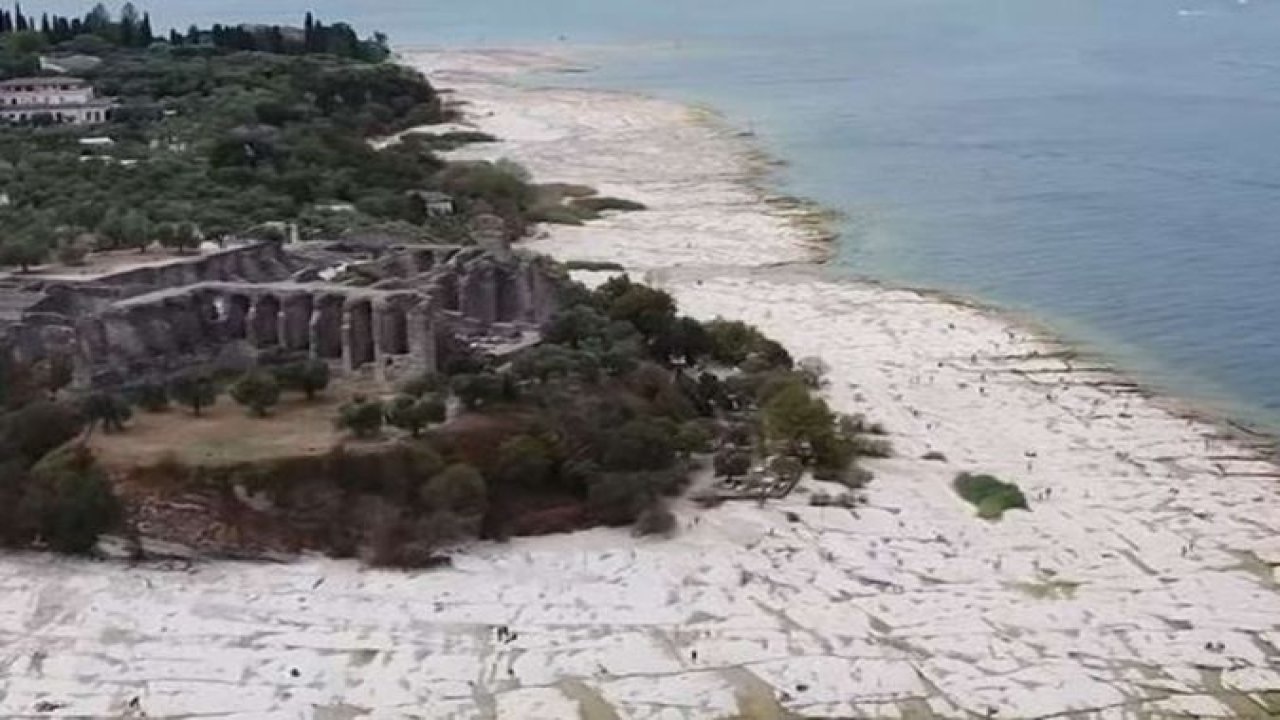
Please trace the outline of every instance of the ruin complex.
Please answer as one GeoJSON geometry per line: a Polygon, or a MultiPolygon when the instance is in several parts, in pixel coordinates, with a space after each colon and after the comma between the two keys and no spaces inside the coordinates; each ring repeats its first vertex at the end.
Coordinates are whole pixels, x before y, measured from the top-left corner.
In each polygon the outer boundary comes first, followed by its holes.
{"type": "Polygon", "coordinates": [[[499,248],[398,243],[390,239],[371,238],[324,243],[255,242],[97,274],[59,275],[55,271],[0,277],[0,336],[10,360],[26,365],[51,367],[76,389],[126,386],[135,382],[158,380],[193,368],[238,371],[270,358],[310,356],[328,361],[337,374],[366,373],[389,382],[439,367],[443,341],[457,342],[498,354],[537,342],[538,330],[554,309],[558,275],[549,261],[499,248]]]}

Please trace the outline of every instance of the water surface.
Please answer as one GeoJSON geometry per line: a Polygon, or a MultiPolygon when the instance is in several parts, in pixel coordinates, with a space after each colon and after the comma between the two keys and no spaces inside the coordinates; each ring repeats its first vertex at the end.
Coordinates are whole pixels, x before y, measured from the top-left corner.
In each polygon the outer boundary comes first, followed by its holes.
{"type": "MultiPolygon", "coordinates": [[[[575,0],[451,2],[418,0],[223,2],[168,0],[153,13],[160,25],[242,18],[262,22],[294,21],[309,7],[329,18],[350,18],[364,30],[383,29],[400,45],[593,45],[600,71],[571,81],[642,90],[717,106],[789,164],[780,178],[788,190],[844,212],[838,262],[855,273],[961,292],[1037,315],[1068,337],[1086,343],[1169,390],[1280,426],[1280,335],[1272,316],[1280,306],[1280,138],[1280,4],[1270,1],[1176,0],[575,0]]],[[[82,9],[81,4],[58,1],[48,9],[82,9]]]]}

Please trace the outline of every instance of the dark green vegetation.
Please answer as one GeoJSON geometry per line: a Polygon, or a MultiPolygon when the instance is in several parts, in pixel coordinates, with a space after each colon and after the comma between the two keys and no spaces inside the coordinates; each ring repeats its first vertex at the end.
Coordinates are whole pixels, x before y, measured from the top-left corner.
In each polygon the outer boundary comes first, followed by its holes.
{"type": "Polygon", "coordinates": [[[113,525],[119,519],[119,506],[103,473],[90,454],[72,441],[85,427],[85,416],[76,408],[39,399],[0,417],[0,545],[14,547],[40,544],[61,552],[81,553],[91,549],[100,533],[113,525]]]}
{"type": "MultiPolygon", "coordinates": [[[[558,313],[543,327],[543,343],[501,360],[446,345],[439,373],[417,378],[387,394],[369,389],[334,409],[344,440],[329,452],[279,453],[250,463],[241,456],[130,466],[120,478],[94,460],[84,437],[117,444],[127,439],[134,411],[171,412],[165,421],[193,424],[224,392],[247,409],[246,427],[291,422],[280,393],[332,394],[328,365],[312,360],[272,361],[236,379],[197,373],[62,402],[45,400],[42,388],[67,386],[22,367],[0,366],[0,542],[85,553],[102,530],[129,531],[126,508],[151,499],[147,492],[211,498],[206,521],[244,533],[254,547],[322,550],[391,565],[434,564],[439,549],[458,539],[555,532],[599,525],[632,526],[638,533],[669,534],[676,524],[666,502],[686,487],[692,470],[709,465],[718,476],[740,477],[763,465],[786,486],[808,473],[858,489],[870,479],[855,460],[889,453],[877,427],[834,413],[817,395],[822,368],[794,362],[783,347],[742,322],[702,322],[680,315],[670,295],[621,277],[593,291],[564,280],[558,313]],[[272,513],[259,514],[240,499],[245,493],[271,499],[272,513]]],[[[0,187],[13,202],[0,208],[0,262],[26,267],[53,253],[72,263],[90,249],[143,247],[156,240],[178,250],[232,234],[278,234],[280,221],[297,223],[304,234],[327,238],[373,229],[404,236],[469,241],[469,221],[482,214],[501,217],[506,235],[517,238],[531,221],[559,214],[566,223],[641,206],[571,185],[534,186],[523,169],[509,162],[445,164],[435,152],[488,136],[414,132],[378,150],[370,139],[447,117],[440,99],[422,76],[383,62],[380,53],[332,47],[333,31],[310,21],[301,42],[276,43],[274,30],[213,29],[153,43],[139,40],[141,21],[97,16],[92,31],[63,39],[60,20],[46,33],[16,32],[0,37],[6,52],[32,58],[52,41],[59,51],[90,52],[103,62],[85,75],[100,92],[123,101],[111,125],[96,130],[35,126],[0,130],[0,187]],[[87,133],[111,135],[116,144],[84,154],[79,140],[87,133]],[[428,191],[451,197],[453,213],[428,212],[428,191]]]]}
{"type": "MultiPolygon", "coordinates": [[[[274,232],[267,223],[296,222],[303,233],[335,237],[347,231],[377,229],[407,236],[463,241],[466,217],[488,211],[503,216],[513,237],[523,231],[522,212],[532,193],[512,168],[480,164],[447,168],[433,152],[441,146],[436,136],[414,135],[378,150],[368,140],[448,117],[437,92],[419,73],[385,61],[381,41],[332,40],[331,34],[355,37],[345,25],[307,24],[312,30],[284,33],[290,40],[281,47],[269,39],[280,28],[197,29],[167,41],[139,42],[137,12],[114,19],[102,9],[77,22],[56,19],[69,30],[12,32],[0,36],[0,77],[35,73],[40,54],[87,53],[102,61],[82,74],[100,94],[120,101],[109,125],[94,127],[49,126],[41,122],[0,131],[0,188],[12,202],[0,208],[0,224],[7,229],[0,248],[0,263],[23,269],[53,256],[74,262],[87,250],[143,247],[156,241],[178,250],[192,247],[200,240],[274,232]],[[455,195],[456,216],[430,217],[421,193],[441,190],[455,195]],[[114,145],[85,147],[81,138],[110,136],[114,145]]],[[[456,133],[446,136],[452,145],[486,138],[456,133]]]]}
{"type": "Polygon", "coordinates": [[[1001,518],[1005,511],[1013,509],[1029,509],[1027,501],[1021,490],[1014,484],[1002,481],[992,475],[961,473],[955,479],[953,484],[958,494],[977,508],[979,516],[985,519],[996,520],[1001,518]]]}
{"type": "MultiPolygon", "coordinates": [[[[886,446],[867,437],[862,420],[837,416],[813,391],[813,377],[795,369],[785,350],[745,324],[717,321],[705,324],[680,315],[671,296],[621,276],[592,291],[570,285],[562,307],[546,326],[544,343],[504,362],[457,352],[442,373],[408,382],[388,404],[361,398],[343,407],[338,422],[355,436],[368,439],[382,437],[388,424],[410,434],[400,442],[429,449],[449,463],[474,468],[484,480],[488,510],[481,526],[486,537],[565,531],[593,525],[631,525],[638,533],[666,534],[673,529],[667,500],[685,488],[692,469],[711,464],[718,475],[737,476],[768,460],[771,472],[783,482],[794,482],[806,471],[857,488],[867,483],[870,474],[855,465],[857,457],[884,454],[886,446]],[[455,400],[457,413],[442,425],[445,399],[455,400]]],[[[404,541],[413,544],[417,517],[411,509],[400,516],[404,541]]]]}

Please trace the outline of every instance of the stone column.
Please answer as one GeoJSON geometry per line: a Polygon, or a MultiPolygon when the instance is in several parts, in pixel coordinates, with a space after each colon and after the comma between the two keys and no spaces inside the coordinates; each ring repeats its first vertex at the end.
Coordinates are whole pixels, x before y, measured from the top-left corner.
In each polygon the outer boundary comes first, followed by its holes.
{"type": "Polygon", "coordinates": [[[289,294],[281,299],[277,330],[281,346],[289,350],[308,350],[311,346],[311,322],[314,311],[314,304],[310,295],[304,294],[289,294]]]}
{"type": "Polygon", "coordinates": [[[415,363],[422,372],[437,372],[437,351],[435,331],[435,327],[430,307],[424,304],[420,304],[409,310],[407,317],[410,348],[415,363]]]}
{"type": "Polygon", "coordinates": [[[377,356],[370,301],[366,299],[348,300],[344,308],[343,331],[343,367],[349,371],[353,371],[369,361],[377,362],[377,356]]]}
{"type": "Polygon", "coordinates": [[[496,293],[494,272],[488,268],[474,270],[464,276],[461,283],[461,310],[464,316],[487,326],[492,324],[496,316],[496,293]]]}

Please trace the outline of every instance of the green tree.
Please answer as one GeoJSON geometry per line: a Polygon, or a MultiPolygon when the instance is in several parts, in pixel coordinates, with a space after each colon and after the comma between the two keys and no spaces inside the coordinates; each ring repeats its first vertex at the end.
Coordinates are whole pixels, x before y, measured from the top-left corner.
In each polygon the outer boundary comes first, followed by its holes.
{"type": "Polygon", "coordinates": [[[466,374],[455,376],[452,382],[452,390],[466,409],[473,410],[514,399],[514,390],[506,375],[486,373],[466,374]]]}
{"type": "Polygon", "coordinates": [[[681,424],[674,439],[677,450],[687,456],[694,453],[702,453],[710,450],[714,437],[711,431],[706,425],[705,421],[691,420],[681,424]]]}
{"type": "Polygon", "coordinates": [[[82,415],[91,427],[96,423],[102,427],[103,431],[108,433],[121,432],[125,429],[125,424],[132,416],[131,408],[125,400],[116,394],[107,392],[97,392],[88,396],[85,400],[82,407],[82,415]]]}
{"type": "Polygon", "coordinates": [[[34,463],[50,452],[73,438],[84,429],[84,417],[72,405],[41,399],[37,399],[12,412],[0,417],[0,457],[20,457],[28,464],[34,463]]]}
{"type": "Polygon", "coordinates": [[[190,408],[193,414],[199,418],[203,409],[217,402],[218,386],[211,378],[203,374],[185,374],[174,380],[170,388],[171,397],[179,403],[190,408]]]}
{"type": "Polygon", "coordinates": [[[448,379],[436,373],[427,372],[416,376],[401,384],[398,392],[418,398],[429,393],[441,393],[448,390],[448,379]]]}
{"type": "Polygon", "coordinates": [[[41,535],[55,551],[84,555],[93,549],[100,534],[113,526],[120,517],[120,508],[106,475],[87,448],[72,444],[47,457],[33,468],[28,489],[23,501],[22,515],[37,519],[41,535]]]}
{"type": "Polygon", "coordinates": [[[347,430],[358,438],[367,439],[377,437],[381,432],[384,419],[384,408],[381,402],[370,400],[362,396],[357,396],[340,407],[337,422],[339,428],[347,430]]]}
{"type": "Polygon", "coordinates": [[[544,488],[552,477],[553,461],[551,451],[542,440],[528,435],[518,435],[503,442],[499,449],[492,476],[505,485],[529,488],[544,488]]]}
{"type": "Polygon", "coordinates": [[[463,516],[476,516],[483,515],[487,508],[488,500],[487,487],[483,476],[472,466],[465,464],[454,464],[429,479],[422,487],[420,493],[420,500],[425,508],[435,512],[444,511],[463,516]]]}
{"type": "Polygon", "coordinates": [[[552,344],[566,345],[576,348],[592,339],[606,337],[610,324],[609,319],[589,305],[581,304],[561,309],[556,312],[548,322],[544,330],[544,338],[546,342],[552,344]]]}
{"type": "Polygon", "coordinates": [[[769,464],[769,468],[775,477],[784,482],[790,483],[799,479],[804,471],[804,466],[802,462],[796,458],[788,456],[781,456],[773,459],[769,464]]]}
{"type": "Polygon", "coordinates": [[[331,380],[331,372],[328,363],[318,358],[310,358],[272,369],[273,373],[282,389],[293,391],[302,392],[309,401],[314,400],[317,395],[328,387],[331,380]]]}
{"type": "Polygon", "coordinates": [[[734,478],[742,476],[750,471],[752,463],[751,455],[745,451],[731,448],[726,448],[716,453],[713,460],[713,468],[716,476],[721,477],[734,478]]]}
{"type": "Polygon", "coordinates": [[[31,266],[44,262],[51,248],[30,234],[21,234],[0,242],[0,265],[20,268],[23,273],[28,272],[31,266]]]}
{"type": "Polygon", "coordinates": [[[154,413],[168,410],[170,399],[168,388],[161,384],[155,383],[144,383],[132,389],[131,396],[134,403],[144,411],[154,413]]]}
{"type": "Polygon", "coordinates": [[[630,421],[609,434],[601,460],[606,469],[618,471],[644,471],[659,470],[670,467],[676,460],[675,425],[645,417],[630,421]]]}
{"type": "Polygon", "coordinates": [[[418,437],[423,429],[433,423],[444,422],[447,414],[445,403],[432,395],[419,398],[403,394],[398,396],[386,407],[386,420],[391,425],[411,433],[414,438],[418,437]]]}
{"type": "Polygon", "coordinates": [[[230,394],[236,402],[246,407],[254,417],[266,417],[270,408],[277,404],[280,398],[280,385],[271,374],[261,371],[251,371],[245,375],[231,387],[230,394]]]}
{"type": "Polygon", "coordinates": [[[162,223],[155,226],[154,233],[158,242],[165,248],[182,253],[188,252],[199,246],[199,235],[195,224],[190,221],[162,223]]]}
{"type": "Polygon", "coordinates": [[[651,340],[667,332],[676,321],[675,302],[668,293],[642,285],[632,283],[628,280],[621,288],[610,288],[608,282],[600,291],[607,300],[607,312],[610,319],[631,323],[642,335],[651,340]]]}
{"type": "Polygon", "coordinates": [[[773,393],[763,408],[763,418],[767,437],[775,444],[789,450],[800,450],[806,445],[811,449],[815,443],[834,435],[835,427],[835,417],[823,400],[815,396],[803,385],[796,381],[773,393]]]}

